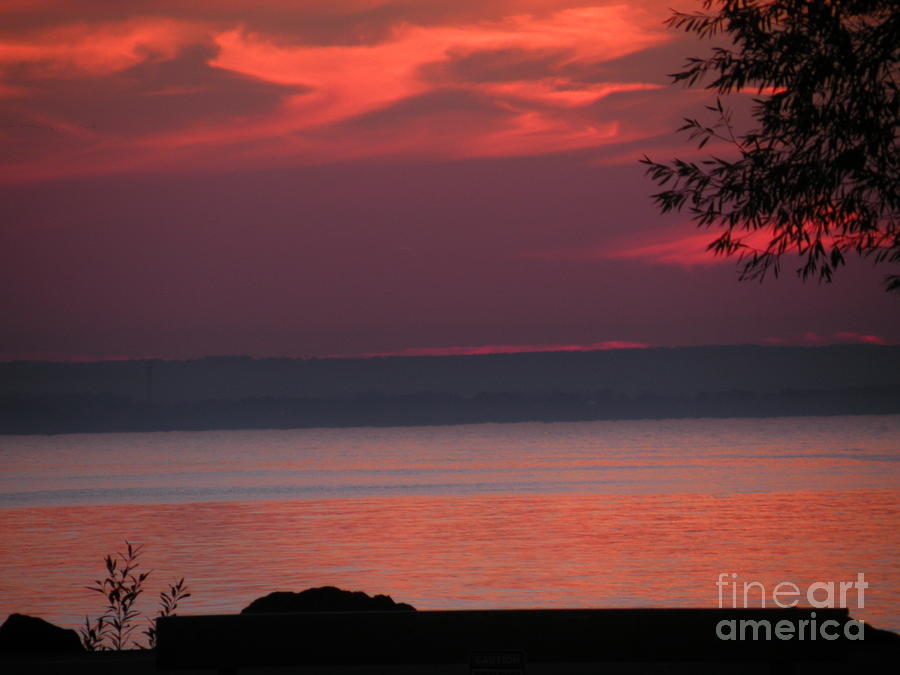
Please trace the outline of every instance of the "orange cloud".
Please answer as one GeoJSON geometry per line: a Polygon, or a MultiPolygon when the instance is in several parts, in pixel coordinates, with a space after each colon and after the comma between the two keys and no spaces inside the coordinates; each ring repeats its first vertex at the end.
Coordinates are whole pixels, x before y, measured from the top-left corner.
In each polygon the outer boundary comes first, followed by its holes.
{"type": "Polygon", "coordinates": [[[509,97],[526,101],[534,101],[553,106],[566,107],[580,107],[594,103],[614,93],[658,89],[659,85],[644,83],[577,83],[567,78],[548,78],[540,80],[514,81],[484,85],[481,90],[503,97],[509,97]]]}
{"type": "MultiPolygon", "coordinates": [[[[632,21],[633,12],[625,6],[568,9],[543,20],[530,16],[513,16],[500,22],[460,26],[427,27],[404,24],[398,26],[389,40],[372,45],[331,46],[280,45],[262,35],[236,29],[218,34],[215,39],[220,51],[210,65],[281,84],[298,84],[311,87],[313,94],[295,98],[283,114],[297,130],[347,119],[429,91],[434,85],[421,76],[423,65],[446,60],[455,53],[515,47],[531,50],[566,49],[572,54],[568,61],[613,59],[667,39],[662,32],[632,21]]],[[[489,97],[527,99],[561,107],[585,106],[613,93],[655,87],[645,83],[580,83],[562,80],[536,82],[466,84],[489,97]]],[[[516,114],[513,128],[531,126],[516,114]]],[[[563,138],[560,149],[571,147],[563,138]]]]}
{"type": "MultiPolygon", "coordinates": [[[[624,142],[641,137],[635,128],[624,134],[613,104],[601,120],[594,109],[613,97],[659,88],[660,84],[616,78],[614,72],[585,79],[565,69],[611,61],[673,39],[660,23],[662,15],[628,4],[559,8],[560,2],[518,4],[531,12],[477,20],[472,5],[463,14],[467,20],[443,23],[436,20],[453,7],[435,7],[431,23],[397,20],[373,42],[320,44],[287,39],[286,33],[261,30],[250,9],[245,25],[227,25],[197,10],[179,17],[175,6],[163,3],[172,17],[135,17],[119,21],[80,22],[25,33],[0,45],[0,97],[16,103],[0,113],[9,123],[51,126],[63,134],[52,139],[0,131],[0,139],[14,146],[0,170],[0,179],[21,180],[126,170],[169,169],[210,169],[332,162],[371,156],[494,157],[552,153],[624,142]],[[122,120],[143,106],[134,100],[165,97],[191,115],[158,115],[156,128],[125,130],[121,124],[92,127],[90,115],[71,111],[91,107],[90,99],[75,99],[63,82],[80,78],[91,81],[90,91],[103,81],[111,109],[120,105],[122,120]],[[433,65],[508,50],[521,54],[554,55],[550,63],[531,65],[527,57],[516,76],[485,80],[435,76],[433,65]],[[208,82],[223,74],[284,88],[280,97],[252,111],[227,114],[242,96],[203,98],[208,82]],[[135,88],[138,69],[176,63],[188,49],[210,47],[200,73],[189,82],[155,77],[135,88]],[[473,102],[456,124],[450,114],[421,105],[422,116],[411,116],[416,106],[401,107],[441,92],[473,102]],[[381,114],[379,134],[356,121],[381,114]]],[[[393,3],[356,2],[340,6],[356,21],[368,10],[393,3]]],[[[494,2],[491,11],[510,10],[516,3],[494,2]]],[[[277,3],[263,3],[266,12],[287,11],[277,3]]]]}
{"type": "Polygon", "coordinates": [[[6,38],[0,44],[0,71],[11,66],[28,67],[41,76],[67,76],[111,74],[147,60],[164,60],[173,58],[181,47],[201,39],[204,33],[200,27],[179,20],[162,18],[137,18],[121,22],[97,24],[93,25],[81,23],[52,28],[42,32],[17,39],[6,38]]]}

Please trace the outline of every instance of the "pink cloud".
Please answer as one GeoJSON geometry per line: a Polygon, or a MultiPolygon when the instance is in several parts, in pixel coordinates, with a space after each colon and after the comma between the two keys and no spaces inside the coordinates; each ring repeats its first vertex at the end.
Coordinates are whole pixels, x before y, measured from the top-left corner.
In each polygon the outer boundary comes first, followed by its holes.
{"type": "Polygon", "coordinates": [[[713,265],[723,261],[723,257],[717,257],[706,248],[714,237],[714,233],[704,232],[705,233],[685,235],[657,243],[634,245],[628,245],[606,251],[602,257],[613,259],[636,260],[653,264],[664,264],[690,266],[699,265],[713,265]]]}
{"type": "MultiPolygon", "coordinates": [[[[733,261],[714,254],[706,249],[715,236],[715,232],[705,232],[699,234],[657,235],[660,240],[649,244],[646,234],[640,241],[622,241],[579,248],[535,250],[524,252],[522,257],[553,260],[632,260],[650,264],[682,266],[707,266],[733,261]]],[[[682,228],[688,232],[694,229],[692,225],[686,223],[682,228]]]]}
{"type": "MultiPolygon", "coordinates": [[[[742,253],[748,255],[754,252],[764,252],[772,246],[773,230],[769,227],[751,231],[736,229],[732,232],[732,241],[742,247],[731,255],[718,254],[708,248],[725,230],[715,225],[698,233],[695,223],[684,223],[675,234],[657,233],[644,234],[640,240],[613,242],[600,249],[589,250],[581,252],[582,257],[594,258],[632,260],[653,264],[685,266],[706,266],[727,263],[733,264],[741,260],[742,253]],[[656,241],[648,241],[648,236],[655,235],[656,241]],[[692,229],[695,234],[686,234],[692,229]]],[[[853,250],[855,240],[866,235],[855,235],[840,237],[821,234],[822,224],[810,222],[807,226],[807,231],[820,237],[826,251],[838,249],[846,252],[853,250]]],[[[796,255],[798,261],[812,247],[810,243],[789,242],[784,251],[785,256],[796,255]]],[[[885,247],[890,245],[886,236],[879,244],[885,247]]]]}
{"type": "MultiPolygon", "coordinates": [[[[688,267],[705,267],[724,264],[734,265],[738,258],[732,256],[718,255],[707,249],[720,232],[714,228],[698,232],[694,223],[685,222],[677,226],[643,233],[637,237],[613,239],[609,242],[577,248],[569,248],[525,251],[521,256],[527,258],[554,260],[628,260],[653,265],[688,267]]],[[[763,230],[735,236],[749,248],[758,248],[765,245],[768,237],[763,230]]]]}

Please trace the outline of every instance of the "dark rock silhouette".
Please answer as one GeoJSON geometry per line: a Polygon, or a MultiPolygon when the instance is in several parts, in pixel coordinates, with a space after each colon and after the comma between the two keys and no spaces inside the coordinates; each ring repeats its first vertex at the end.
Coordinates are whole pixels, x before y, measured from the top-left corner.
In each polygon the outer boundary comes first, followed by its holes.
{"type": "Polygon", "coordinates": [[[54,653],[60,653],[81,652],[85,651],[77,634],[74,630],[61,628],[40,618],[15,613],[10,615],[0,628],[0,653],[27,652],[47,654],[54,653]]]}
{"type": "Polygon", "coordinates": [[[330,586],[306,589],[301,592],[274,592],[255,600],[241,611],[241,614],[253,614],[328,611],[415,611],[414,607],[405,603],[397,603],[390,596],[378,594],[373,597],[361,591],[349,591],[330,586]]]}

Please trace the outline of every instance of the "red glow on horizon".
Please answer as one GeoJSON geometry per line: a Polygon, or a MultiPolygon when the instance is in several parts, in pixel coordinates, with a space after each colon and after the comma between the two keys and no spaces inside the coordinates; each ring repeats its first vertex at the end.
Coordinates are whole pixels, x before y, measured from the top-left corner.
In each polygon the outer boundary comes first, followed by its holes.
{"type": "Polygon", "coordinates": [[[808,331],[799,336],[785,338],[771,337],[763,339],[763,344],[777,346],[822,346],[840,344],[864,344],[882,346],[888,346],[892,344],[881,335],[866,334],[850,331],[844,331],[831,334],[820,334],[813,331],[808,331]]]}
{"type": "Polygon", "coordinates": [[[62,363],[88,363],[156,360],[160,357],[141,355],[91,355],[52,351],[42,351],[40,352],[25,352],[18,354],[0,354],[0,363],[21,362],[62,363]]]}
{"type": "Polygon", "coordinates": [[[445,347],[418,347],[406,348],[393,351],[348,355],[335,355],[330,358],[359,358],[444,356],[506,354],[589,351],[598,351],[618,349],[643,349],[653,347],[646,343],[626,341],[605,341],[585,344],[514,345],[451,346],[445,347]]]}
{"type": "MultiPolygon", "coordinates": [[[[329,359],[359,359],[401,357],[438,357],[567,352],[582,352],[616,350],[650,349],[658,347],[674,348],[674,345],[658,345],[634,341],[605,341],[596,343],[574,344],[483,345],[477,346],[413,347],[387,351],[362,353],[296,356],[292,355],[276,355],[252,356],[240,354],[205,354],[181,358],[171,358],[155,356],[98,355],[70,354],[62,352],[32,352],[19,354],[0,354],[0,363],[22,362],[67,363],[91,363],[153,360],[174,361],[186,361],[208,358],[248,358],[252,359],[269,358],[300,359],[312,358],[329,359]]],[[[880,346],[895,346],[892,342],[879,335],[845,331],[829,334],[820,334],[813,331],[807,331],[797,337],[765,337],[757,343],[763,346],[780,347],[814,347],[853,344],[880,346]]]]}

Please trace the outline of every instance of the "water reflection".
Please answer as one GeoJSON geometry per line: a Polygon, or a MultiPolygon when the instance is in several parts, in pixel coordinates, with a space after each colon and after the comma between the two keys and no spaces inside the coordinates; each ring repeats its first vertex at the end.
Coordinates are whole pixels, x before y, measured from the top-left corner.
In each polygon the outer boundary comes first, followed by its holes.
{"type": "Polygon", "coordinates": [[[712,606],[718,601],[715,582],[720,572],[733,572],[771,587],[783,579],[804,586],[814,581],[853,580],[861,570],[872,585],[860,615],[881,626],[900,628],[897,524],[900,511],[895,492],[822,492],[788,494],[568,495],[413,497],[86,507],[26,508],[6,511],[0,570],[0,613],[23,611],[74,626],[86,612],[100,609],[97,598],[81,587],[101,573],[101,556],[127,538],[146,544],[146,561],[158,586],[176,576],[187,576],[194,594],[185,610],[198,613],[237,611],[256,597],[273,590],[298,590],[323,583],[388,594],[421,608],[647,606],[661,605],[712,606]]]}
{"type": "Polygon", "coordinates": [[[194,593],[184,610],[199,613],[236,611],[264,593],[328,584],[390,595],[421,608],[711,606],[717,602],[716,580],[722,571],[767,584],[852,580],[862,571],[871,584],[861,616],[900,631],[900,463],[900,416],[750,420],[676,420],[382,429],[356,429],[4,437],[0,448],[0,614],[26,611],[72,627],[101,609],[98,598],[83,587],[102,573],[102,557],[127,539],[146,544],[146,564],[156,570],[144,608],[151,613],[156,591],[174,577],[186,576],[194,593]]]}

